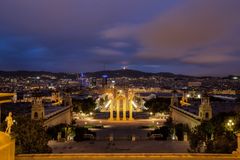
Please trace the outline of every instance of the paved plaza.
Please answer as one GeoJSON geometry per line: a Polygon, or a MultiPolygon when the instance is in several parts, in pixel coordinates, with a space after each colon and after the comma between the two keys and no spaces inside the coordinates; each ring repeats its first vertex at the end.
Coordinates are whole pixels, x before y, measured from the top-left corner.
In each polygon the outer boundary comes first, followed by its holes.
{"type": "Polygon", "coordinates": [[[173,141],[162,141],[148,140],[146,141],[137,141],[133,142],[129,141],[112,141],[114,142],[110,143],[107,141],[85,141],[77,143],[78,142],[65,142],[67,143],[53,141],[49,142],[50,147],[53,149],[53,153],[175,153],[173,152],[180,153],[187,153],[187,149],[189,148],[189,144],[187,142],[173,141]]]}
{"type": "Polygon", "coordinates": [[[96,140],[92,140],[79,142],[62,142],[50,141],[49,144],[52,149],[54,153],[165,153],[175,153],[173,152],[182,153],[187,153],[189,146],[188,142],[178,141],[168,141],[148,140],[147,134],[154,129],[148,128],[150,129],[144,129],[140,127],[145,126],[151,126],[155,125],[162,126],[165,121],[154,119],[143,120],[125,121],[114,121],[100,120],[102,121],[91,119],[87,119],[83,120],[77,120],[78,125],[83,125],[87,123],[89,125],[95,125],[100,124],[105,127],[102,129],[93,129],[96,133],[96,140]],[[135,136],[135,141],[132,141],[132,136],[135,136]],[[110,143],[109,138],[112,135],[112,140],[110,143]]]}
{"type": "Polygon", "coordinates": [[[159,126],[159,127],[163,125],[163,124],[166,120],[156,118],[142,119],[137,119],[130,121],[126,120],[128,121],[111,121],[104,119],[95,119],[91,118],[87,117],[89,118],[80,119],[76,120],[77,125],[83,126],[86,125],[106,125],[123,126],[155,126],[159,126]]]}

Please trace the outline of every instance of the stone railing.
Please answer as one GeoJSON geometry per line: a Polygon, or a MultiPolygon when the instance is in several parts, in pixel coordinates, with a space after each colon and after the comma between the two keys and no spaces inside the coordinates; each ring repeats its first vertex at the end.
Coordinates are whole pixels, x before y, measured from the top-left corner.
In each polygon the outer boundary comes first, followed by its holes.
{"type": "Polygon", "coordinates": [[[47,160],[45,159],[52,160],[87,160],[123,160],[121,159],[128,160],[235,160],[240,159],[240,155],[236,154],[201,154],[181,153],[182,154],[174,153],[85,153],[81,154],[77,153],[79,154],[21,154],[16,156],[16,160],[47,160]]]}

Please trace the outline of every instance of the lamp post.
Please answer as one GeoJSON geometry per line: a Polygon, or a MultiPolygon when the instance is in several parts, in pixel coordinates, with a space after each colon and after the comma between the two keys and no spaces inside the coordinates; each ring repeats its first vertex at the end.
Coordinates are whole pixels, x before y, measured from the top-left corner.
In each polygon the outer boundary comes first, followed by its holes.
{"type": "MultiPolygon", "coordinates": [[[[235,131],[234,133],[237,137],[237,147],[236,151],[231,152],[234,154],[240,154],[240,132],[239,131],[235,131]]],[[[233,128],[235,124],[233,120],[231,119],[229,119],[226,124],[227,128],[231,131],[233,131],[233,128]]]]}
{"type": "Polygon", "coordinates": [[[93,112],[90,112],[89,115],[92,116],[93,116],[93,112]]]}

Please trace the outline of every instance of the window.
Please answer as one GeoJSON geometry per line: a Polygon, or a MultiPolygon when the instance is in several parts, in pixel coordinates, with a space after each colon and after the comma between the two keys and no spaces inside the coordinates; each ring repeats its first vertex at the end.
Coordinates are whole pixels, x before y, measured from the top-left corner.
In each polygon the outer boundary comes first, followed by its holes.
{"type": "Polygon", "coordinates": [[[34,114],[34,119],[37,119],[38,117],[38,113],[36,111],[34,114]]]}
{"type": "Polygon", "coordinates": [[[207,120],[209,118],[209,114],[210,113],[206,112],[205,117],[207,120]]]}

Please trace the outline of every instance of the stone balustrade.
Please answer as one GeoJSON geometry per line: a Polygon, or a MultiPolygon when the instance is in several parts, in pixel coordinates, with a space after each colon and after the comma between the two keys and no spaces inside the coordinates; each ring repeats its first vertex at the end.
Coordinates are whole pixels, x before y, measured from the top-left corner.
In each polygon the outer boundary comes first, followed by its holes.
{"type": "Polygon", "coordinates": [[[16,156],[16,160],[51,160],[87,160],[123,160],[121,159],[128,160],[235,160],[240,159],[240,155],[236,154],[203,154],[183,153],[132,153],[83,153],[81,154],[77,153],[74,153],[70,154],[24,154],[18,155],[16,156]]]}

